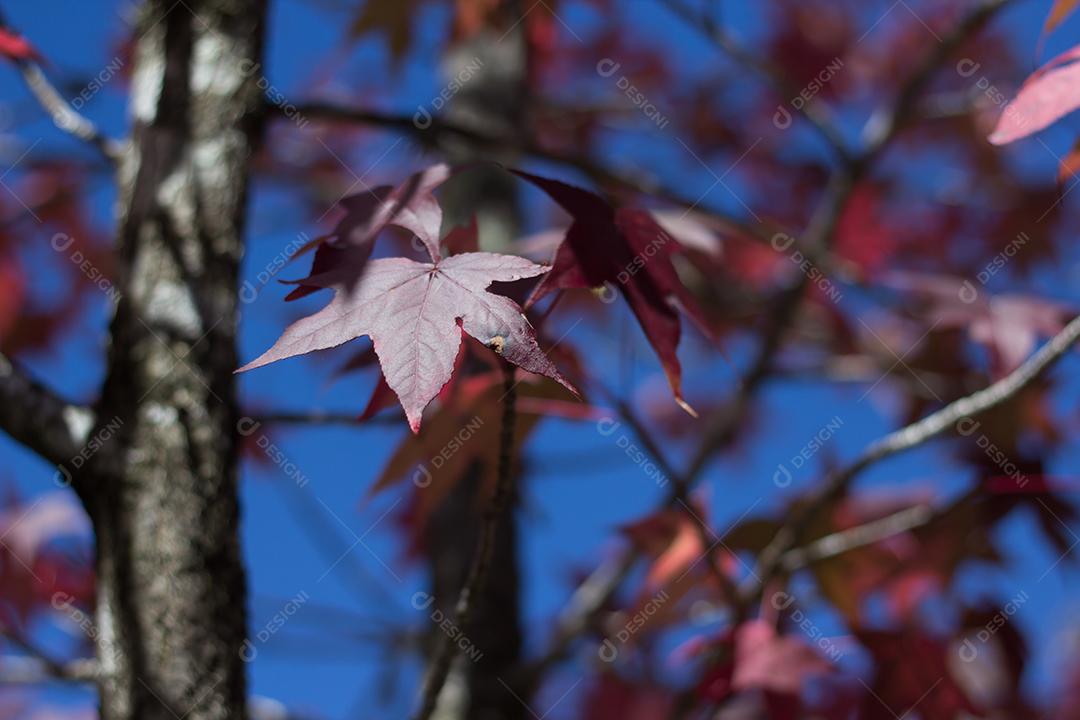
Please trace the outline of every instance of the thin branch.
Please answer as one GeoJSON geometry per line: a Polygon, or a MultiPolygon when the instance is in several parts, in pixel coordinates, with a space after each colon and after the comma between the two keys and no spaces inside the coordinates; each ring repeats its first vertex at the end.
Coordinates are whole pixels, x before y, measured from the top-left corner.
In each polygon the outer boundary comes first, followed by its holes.
{"type": "Polygon", "coordinates": [[[253,412],[248,415],[259,423],[285,425],[335,425],[358,426],[381,425],[399,425],[403,420],[403,414],[378,415],[367,419],[361,419],[356,413],[340,412],[300,412],[278,411],[261,414],[253,412]]]}
{"type": "MultiPolygon", "coordinates": [[[[841,215],[858,183],[912,117],[918,99],[949,55],[980,29],[1000,10],[1014,0],[984,0],[972,10],[925,56],[905,82],[890,109],[871,118],[864,130],[864,147],[857,156],[848,159],[836,168],[802,239],[808,258],[827,256],[841,215]]],[[[794,319],[810,281],[808,274],[800,273],[793,284],[782,291],[767,320],[764,335],[754,359],[732,404],[712,419],[686,473],[690,482],[695,482],[717,449],[724,446],[741,426],[743,416],[760,384],[769,376],[787,328],[794,319]]]]}
{"type": "MultiPolygon", "coordinates": [[[[455,625],[468,635],[477,596],[483,592],[489,574],[499,524],[508,508],[513,494],[513,448],[516,418],[516,385],[514,367],[505,364],[505,390],[502,397],[503,409],[500,435],[496,485],[490,502],[484,513],[477,547],[466,579],[460,591],[455,606],[455,625]]],[[[421,707],[414,720],[429,720],[435,710],[438,698],[445,683],[458,648],[449,633],[443,633],[424,684],[421,707]]]]}
{"type": "Polygon", "coordinates": [[[886,115],[873,117],[864,129],[863,136],[867,148],[866,157],[870,159],[880,153],[910,119],[916,115],[920,106],[919,97],[926,89],[936,73],[953,52],[971,37],[979,32],[998,12],[1016,0],[981,0],[934,48],[923,60],[902,88],[892,107],[892,111],[886,115]]]}
{"type": "Polygon", "coordinates": [[[53,464],[62,465],[78,455],[94,422],[93,413],[87,408],[67,402],[30,376],[5,355],[0,352],[0,428],[17,441],[35,452],[53,464]]]}
{"type": "Polygon", "coordinates": [[[37,658],[21,656],[0,657],[0,684],[42,684],[56,681],[93,684],[98,682],[100,678],[96,661],[91,659],[83,659],[51,666],[37,658]]]}
{"type": "MultiPolygon", "coordinates": [[[[849,156],[836,168],[801,242],[800,251],[814,262],[825,256],[841,214],[857,183],[911,117],[909,108],[923,91],[936,70],[962,42],[983,27],[995,13],[1013,0],[984,0],[923,60],[905,83],[896,101],[881,121],[871,121],[864,135],[866,145],[857,157],[849,156]]],[[[756,392],[773,371],[773,363],[787,329],[794,319],[810,279],[801,273],[794,283],[781,291],[770,315],[758,350],[733,402],[724,410],[713,416],[685,474],[672,476],[682,478],[665,500],[667,507],[675,504],[700,478],[712,455],[730,440],[740,427],[756,392]]],[[[619,572],[604,572],[599,575],[605,581],[601,589],[593,588],[586,597],[594,602],[571,603],[578,609],[561,622],[554,647],[533,666],[539,671],[546,669],[566,653],[574,638],[589,626],[587,619],[592,618],[612,595],[633,566],[633,553],[628,551],[615,566],[619,572]]],[[[773,565],[782,562],[783,555],[793,547],[790,540],[774,551],[773,565]]],[[[710,544],[706,560],[710,563],[718,543],[710,544]]],[[[737,612],[749,603],[740,603],[737,612]]]]}
{"type": "Polygon", "coordinates": [[[789,573],[823,560],[832,558],[847,552],[870,545],[929,523],[938,514],[928,505],[917,505],[897,512],[880,519],[826,535],[805,546],[791,549],[783,554],[782,563],[784,571],[789,573]]]}
{"type": "Polygon", "coordinates": [[[636,563],[637,555],[631,547],[600,564],[576,589],[558,619],[554,640],[543,654],[525,667],[522,674],[524,681],[522,686],[526,691],[526,697],[531,696],[549,670],[568,657],[575,641],[592,628],[636,563]]]}
{"type": "Polygon", "coordinates": [[[725,574],[715,559],[713,550],[718,545],[716,533],[698,513],[694,511],[690,496],[691,483],[669,463],[660,449],[659,444],[633,410],[624,400],[616,397],[600,385],[602,391],[613,403],[619,415],[636,436],[646,452],[652,456],[660,469],[672,483],[674,503],[680,505],[689,516],[695,527],[702,548],[706,548],[706,565],[709,572],[717,582],[728,600],[733,603],[737,598],[737,589],[731,577],[725,574]]]}
{"type": "Polygon", "coordinates": [[[65,100],[48,80],[38,63],[27,60],[18,60],[17,64],[28,87],[58,128],[92,145],[111,163],[117,162],[122,153],[120,144],[102,133],[93,122],[79,113],[65,100]]]}
{"type": "MultiPolygon", "coordinates": [[[[16,58],[15,62],[29,89],[40,104],[50,116],[57,127],[79,139],[93,145],[110,163],[116,163],[122,152],[122,145],[102,133],[93,122],[75,110],[46,77],[40,65],[31,58],[16,58]]],[[[11,28],[0,13],[0,28],[11,28]]]]}
{"type": "MultiPolygon", "coordinates": [[[[689,7],[678,0],[661,0],[661,4],[700,32],[742,66],[765,79],[782,98],[789,100],[799,96],[801,90],[794,86],[781,69],[743,46],[718,23],[707,15],[699,16],[689,7]]],[[[851,154],[830,108],[816,97],[812,97],[796,109],[818,132],[842,161],[847,162],[851,160],[851,154]]]]}
{"type": "MultiPolygon", "coordinates": [[[[434,117],[420,126],[409,116],[312,100],[289,109],[291,116],[334,122],[368,125],[410,135],[425,145],[438,149],[446,139],[464,140],[493,152],[517,153],[579,171],[599,186],[608,186],[657,199],[678,207],[694,210],[711,217],[737,235],[764,244],[770,243],[775,235],[786,229],[772,222],[753,223],[705,205],[699,199],[686,197],[659,183],[652,177],[615,171],[579,152],[551,150],[527,138],[489,135],[470,127],[434,117]]],[[[801,246],[796,239],[796,247],[810,260],[827,272],[832,262],[826,257],[816,254],[813,248],[801,246]]],[[[288,119],[283,109],[275,105],[268,105],[265,110],[272,117],[288,119]]]]}
{"type": "Polygon", "coordinates": [[[919,421],[894,432],[873,443],[851,464],[830,474],[806,504],[793,512],[793,516],[777,533],[760,555],[755,572],[739,591],[742,599],[747,605],[756,600],[764,584],[782,569],[784,556],[791,550],[819,512],[830,502],[841,494],[860,473],[880,461],[919,446],[954,428],[963,433],[970,432],[969,426],[959,427],[960,423],[975,417],[1013,398],[1059,360],[1080,338],[1080,315],[1018,368],[1003,379],[971,395],[958,400],[919,421]]]}
{"type": "Polygon", "coordinates": [[[0,635],[22,651],[23,655],[0,657],[0,683],[23,684],[45,683],[57,680],[84,683],[96,683],[101,679],[100,666],[96,660],[87,658],[64,662],[56,660],[18,633],[7,629],[0,628],[0,635]]]}

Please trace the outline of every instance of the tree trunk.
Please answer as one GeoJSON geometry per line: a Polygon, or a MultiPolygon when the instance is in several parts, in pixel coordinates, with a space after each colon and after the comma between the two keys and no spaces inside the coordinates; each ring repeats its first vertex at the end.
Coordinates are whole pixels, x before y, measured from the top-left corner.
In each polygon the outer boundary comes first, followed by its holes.
{"type": "Polygon", "coordinates": [[[117,248],[121,297],[111,324],[108,373],[97,410],[98,424],[120,423],[115,454],[88,479],[75,484],[92,518],[97,540],[97,643],[102,672],[101,717],[107,720],[205,720],[246,717],[245,667],[239,654],[246,630],[246,591],[238,528],[236,401],[234,383],[238,269],[242,254],[248,163],[258,136],[261,93],[257,86],[266,0],[149,0],[142,9],[135,43],[132,85],[133,135],[118,168],[119,196],[117,248]]]}

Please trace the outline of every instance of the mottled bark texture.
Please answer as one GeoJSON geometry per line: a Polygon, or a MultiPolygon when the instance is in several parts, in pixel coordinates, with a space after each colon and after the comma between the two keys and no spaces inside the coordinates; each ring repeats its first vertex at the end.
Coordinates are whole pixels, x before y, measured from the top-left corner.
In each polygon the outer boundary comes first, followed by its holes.
{"type": "Polygon", "coordinates": [[[150,0],[141,7],[135,42],[132,87],[132,136],[120,159],[117,249],[121,297],[111,324],[108,372],[96,414],[98,425],[121,422],[113,452],[76,485],[92,518],[97,540],[97,642],[102,671],[101,716],[106,720],[203,720],[245,717],[245,665],[238,654],[246,632],[245,583],[238,533],[237,442],[233,371],[236,363],[237,277],[242,253],[248,165],[257,137],[261,94],[257,84],[266,0],[150,0]]]}

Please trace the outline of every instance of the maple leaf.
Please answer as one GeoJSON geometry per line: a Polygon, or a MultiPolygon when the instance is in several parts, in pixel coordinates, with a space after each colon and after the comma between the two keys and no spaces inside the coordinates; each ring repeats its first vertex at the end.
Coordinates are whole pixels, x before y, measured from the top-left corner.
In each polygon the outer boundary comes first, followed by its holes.
{"type": "MultiPolygon", "coordinates": [[[[345,264],[351,266],[358,275],[372,252],[377,236],[389,226],[400,227],[414,234],[435,260],[439,259],[439,235],[442,222],[442,209],[432,192],[454,173],[448,165],[438,164],[416,173],[396,187],[384,185],[343,198],[339,203],[345,209],[345,214],[330,234],[319,238],[309,278],[345,264]]],[[[305,280],[285,298],[288,302],[315,292],[322,288],[305,280]]],[[[456,240],[463,231],[458,234],[451,233],[446,240],[456,240]]]]}
{"type": "Polygon", "coordinates": [[[306,284],[335,290],[335,298],[323,309],[290,325],[270,349],[238,371],[245,371],[290,357],[332,347],[364,335],[370,336],[386,382],[399,398],[414,433],[419,431],[422,411],[451,377],[463,332],[494,348],[505,360],[531,372],[550,377],[576,393],[538,346],[533,330],[518,305],[508,298],[485,291],[494,281],[508,282],[544,274],[548,269],[520,257],[487,253],[468,253],[441,259],[433,253],[432,262],[420,262],[400,257],[363,261],[363,270],[356,272],[356,260],[302,281],[306,284]]]}
{"type": "Polygon", "coordinates": [[[702,697],[719,703],[738,693],[761,691],[772,711],[766,714],[771,718],[793,719],[799,717],[800,697],[806,679],[830,673],[835,669],[832,663],[822,656],[801,636],[779,634],[771,624],[761,619],[752,619],[726,631],[718,638],[712,639],[695,638],[676,650],[676,656],[685,659],[699,655],[708,650],[723,650],[722,659],[707,670],[699,682],[697,691],[702,697]]]}
{"type": "Polygon", "coordinates": [[[565,183],[514,170],[515,174],[539,187],[572,216],[573,220],[556,252],[552,269],[536,288],[527,303],[527,307],[555,290],[596,288],[608,284],[615,285],[623,295],[660,360],[677,403],[692,415],[697,415],[683,397],[681,386],[681,368],[676,352],[681,330],[678,309],[682,309],[707,336],[711,337],[705,318],[694,299],[680,281],[671,260],[679,246],[648,211],[629,208],[614,208],[598,195],[565,183]]]}
{"type": "Polygon", "coordinates": [[[865,697],[862,717],[872,720],[885,720],[918,705],[920,715],[929,718],[981,717],[982,713],[969,698],[959,683],[949,661],[951,652],[941,640],[919,631],[870,630],[857,628],[855,634],[861,645],[872,653],[876,670],[870,693],[865,697]]]}
{"type": "Polygon", "coordinates": [[[1007,104],[994,130],[988,138],[991,143],[997,145],[1006,144],[1030,135],[1044,128],[1080,107],[1080,49],[1080,45],[1059,55],[1037,70],[1024,82],[1014,99],[1007,104]]]}
{"type": "Polygon", "coordinates": [[[929,301],[928,316],[934,328],[965,328],[971,340],[990,350],[995,376],[1001,377],[1020,366],[1035,349],[1040,337],[1051,337],[1059,332],[1073,314],[1068,306],[1035,297],[1003,294],[984,297],[977,293],[973,299],[969,293],[974,292],[974,285],[951,276],[932,276],[896,271],[886,277],[884,283],[929,301]]]}

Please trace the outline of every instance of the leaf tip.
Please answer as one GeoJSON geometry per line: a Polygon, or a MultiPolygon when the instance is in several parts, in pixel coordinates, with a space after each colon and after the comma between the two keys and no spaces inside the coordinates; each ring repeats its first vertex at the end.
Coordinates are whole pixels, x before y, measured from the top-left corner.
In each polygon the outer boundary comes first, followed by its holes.
{"type": "Polygon", "coordinates": [[[698,413],[682,396],[678,395],[674,397],[676,402],[687,414],[696,419],[700,417],[698,413]]]}

